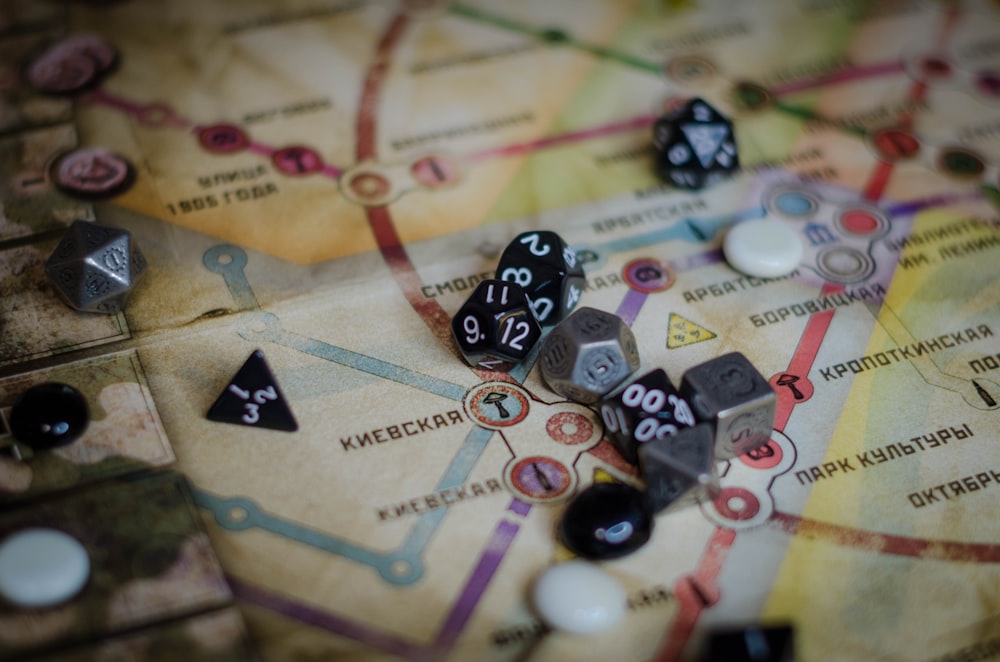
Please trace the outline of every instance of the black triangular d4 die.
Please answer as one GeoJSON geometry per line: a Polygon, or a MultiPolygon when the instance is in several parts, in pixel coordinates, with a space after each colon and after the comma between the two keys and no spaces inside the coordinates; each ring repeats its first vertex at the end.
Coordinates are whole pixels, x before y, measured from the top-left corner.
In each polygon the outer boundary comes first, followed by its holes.
{"type": "Polygon", "coordinates": [[[232,379],[207,412],[207,419],[215,421],[292,432],[298,430],[298,425],[261,351],[255,350],[232,379]]]}

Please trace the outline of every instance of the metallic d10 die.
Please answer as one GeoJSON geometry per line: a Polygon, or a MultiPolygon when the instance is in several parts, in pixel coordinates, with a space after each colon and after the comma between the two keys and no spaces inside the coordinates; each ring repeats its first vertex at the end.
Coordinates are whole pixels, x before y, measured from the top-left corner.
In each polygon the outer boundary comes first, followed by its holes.
{"type": "Polygon", "coordinates": [[[45,265],[45,272],[56,290],[69,306],[79,311],[112,314],[121,311],[127,296],[146,269],[146,260],[127,231],[77,219],[70,226],[45,265]]]}
{"type": "Polygon", "coordinates": [[[727,460],[766,445],[772,433],[778,396],[768,382],[742,353],[734,352],[716,358],[689,369],[682,378],[680,393],[690,404],[698,421],[711,422],[715,425],[715,454],[718,459],[727,460]]]}
{"type": "Polygon", "coordinates": [[[539,363],[542,376],[546,383],[554,392],[581,403],[593,404],[630,376],[640,365],[637,343],[628,325],[619,317],[611,313],[588,307],[580,307],[561,322],[542,340],[539,353],[539,363]]]}

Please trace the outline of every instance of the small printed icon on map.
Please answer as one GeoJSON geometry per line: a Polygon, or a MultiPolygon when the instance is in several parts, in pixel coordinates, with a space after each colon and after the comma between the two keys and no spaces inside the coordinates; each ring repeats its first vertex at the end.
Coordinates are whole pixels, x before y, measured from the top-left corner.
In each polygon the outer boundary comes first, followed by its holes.
{"type": "Polygon", "coordinates": [[[207,414],[209,420],[291,432],[297,430],[298,426],[261,351],[255,350],[212,405],[207,414]]]}
{"type": "Polygon", "coordinates": [[[122,193],[132,186],[135,178],[135,171],[131,163],[125,158],[102,147],[87,147],[73,150],[60,155],[51,166],[50,175],[56,187],[63,192],[71,196],[87,198],[107,198],[122,193]]]}
{"type": "Polygon", "coordinates": [[[38,91],[50,94],[73,94],[92,87],[111,71],[117,63],[118,55],[114,47],[98,36],[89,34],[79,34],[66,37],[52,44],[27,64],[24,71],[25,80],[38,91]]]}
{"type": "Polygon", "coordinates": [[[272,156],[272,161],[277,169],[287,175],[303,175],[318,171],[323,168],[323,161],[317,152],[309,148],[300,146],[291,146],[276,150],[272,156]]]}

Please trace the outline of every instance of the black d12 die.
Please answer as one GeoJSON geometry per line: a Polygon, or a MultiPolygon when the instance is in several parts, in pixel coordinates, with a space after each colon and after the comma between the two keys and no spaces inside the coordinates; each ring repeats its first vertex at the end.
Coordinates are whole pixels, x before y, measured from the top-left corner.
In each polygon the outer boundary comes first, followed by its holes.
{"type": "Polygon", "coordinates": [[[601,402],[600,412],[610,439],[625,459],[634,464],[638,461],[638,447],[645,443],[666,438],[676,434],[678,430],[695,424],[695,417],[688,403],[673,386],[664,370],[656,369],[635,380],[617,394],[601,402]]]}
{"type": "Polygon", "coordinates": [[[559,322],[573,309],[579,300],[584,286],[584,273],[580,262],[575,253],[557,233],[550,231],[533,231],[520,234],[507,246],[500,258],[496,273],[501,280],[514,282],[525,289],[539,322],[546,326],[559,322]]]}
{"type": "Polygon", "coordinates": [[[656,167],[661,178],[681,188],[697,190],[720,180],[739,169],[739,161],[731,122],[699,97],[694,99],[657,120],[653,128],[653,143],[656,154],[656,167]]]}
{"type": "Polygon", "coordinates": [[[490,278],[481,282],[452,319],[453,334],[466,361],[471,365],[476,365],[488,358],[499,359],[516,363],[525,358],[541,336],[541,327],[532,310],[530,301],[522,288],[515,283],[490,278]]]}

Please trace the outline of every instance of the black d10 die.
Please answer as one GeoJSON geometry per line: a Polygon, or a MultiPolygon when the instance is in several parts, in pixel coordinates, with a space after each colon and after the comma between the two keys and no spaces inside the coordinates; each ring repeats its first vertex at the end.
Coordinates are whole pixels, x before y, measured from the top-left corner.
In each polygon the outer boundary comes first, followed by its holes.
{"type": "Polygon", "coordinates": [[[714,429],[710,423],[701,423],[692,427],[682,429],[672,436],[643,444],[638,451],[640,469],[646,484],[647,497],[655,512],[713,499],[719,494],[720,488],[714,457],[714,429]]]}
{"type": "Polygon", "coordinates": [[[500,258],[496,273],[501,280],[514,282],[525,289],[538,319],[543,326],[558,323],[573,309],[580,298],[585,281],[582,266],[575,253],[557,233],[550,231],[534,231],[520,234],[507,246],[500,258]]]}
{"type": "Polygon", "coordinates": [[[476,365],[488,358],[499,359],[516,363],[524,359],[541,336],[541,327],[531,308],[531,303],[522,288],[515,283],[492,279],[481,282],[452,319],[453,334],[466,361],[471,365],[476,365]]]}
{"type": "Polygon", "coordinates": [[[687,370],[682,379],[680,393],[690,403],[698,422],[712,422],[715,426],[715,454],[718,459],[729,459],[749,452],[767,444],[772,433],[776,410],[777,396],[773,388],[745,356],[737,351],[713,359],[687,370]]]}
{"type": "Polygon", "coordinates": [[[600,412],[610,439],[624,458],[633,464],[638,461],[637,448],[642,444],[674,435],[682,428],[694,425],[695,419],[691,408],[674,387],[664,370],[656,369],[638,378],[617,394],[602,401],[600,405],[600,412]]]}
{"type": "Polygon", "coordinates": [[[684,105],[658,119],[653,126],[653,143],[656,154],[656,167],[661,178],[683,189],[698,190],[720,180],[739,169],[739,161],[731,122],[700,98],[694,98],[684,105]]]}

